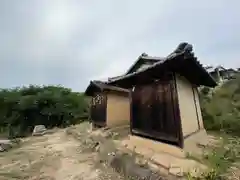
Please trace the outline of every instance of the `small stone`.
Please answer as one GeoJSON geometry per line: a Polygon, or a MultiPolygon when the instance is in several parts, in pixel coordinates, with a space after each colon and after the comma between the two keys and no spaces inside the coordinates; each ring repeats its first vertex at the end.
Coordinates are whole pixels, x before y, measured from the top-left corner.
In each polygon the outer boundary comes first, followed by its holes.
{"type": "Polygon", "coordinates": [[[0,152],[3,152],[8,150],[12,148],[13,144],[11,141],[12,140],[0,140],[0,152]]]}
{"type": "Polygon", "coordinates": [[[34,128],[32,135],[35,136],[41,136],[45,134],[47,129],[46,128],[44,125],[36,125],[34,128]]]}
{"type": "Polygon", "coordinates": [[[98,145],[95,147],[95,151],[98,152],[100,151],[100,145],[98,145]]]}

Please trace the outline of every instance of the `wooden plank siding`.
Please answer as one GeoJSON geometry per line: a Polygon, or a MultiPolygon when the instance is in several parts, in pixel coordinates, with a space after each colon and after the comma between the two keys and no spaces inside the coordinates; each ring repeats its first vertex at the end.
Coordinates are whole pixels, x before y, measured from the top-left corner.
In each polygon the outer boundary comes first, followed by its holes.
{"type": "Polygon", "coordinates": [[[159,140],[168,141],[179,146],[183,145],[182,144],[182,136],[180,132],[181,128],[181,125],[177,101],[177,97],[175,81],[173,76],[174,75],[170,74],[155,82],[154,83],[142,86],[136,86],[132,94],[132,100],[131,131],[132,133],[154,138],[159,140]]]}

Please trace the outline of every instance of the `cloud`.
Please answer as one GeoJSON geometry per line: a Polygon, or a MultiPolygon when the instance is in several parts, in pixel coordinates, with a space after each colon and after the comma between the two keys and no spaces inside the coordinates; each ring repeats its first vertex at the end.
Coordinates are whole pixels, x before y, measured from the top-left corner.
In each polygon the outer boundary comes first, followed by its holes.
{"type": "Polygon", "coordinates": [[[240,22],[236,20],[240,18],[238,10],[240,3],[236,0],[229,2],[225,0],[201,1],[193,2],[189,0],[179,1],[175,0],[163,1],[154,0],[150,1],[125,0],[119,1],[96,1],[58,0],[24,0],[11,2],[4,0],[0,2],[0,59],[1,63],[0,72],[0,87],[7,87],[19,86],[29,84],[61,84],[77,91],[83,91],[91,79],[99,79],[124,73],[142,52],[157,56],[164,56],[171,52],[181,41],[187,41],[193,44],[197,56],[203,64],[220,64],[230,67],[236,67],[240,65],[238,60],[240,44],[240,22]]]}

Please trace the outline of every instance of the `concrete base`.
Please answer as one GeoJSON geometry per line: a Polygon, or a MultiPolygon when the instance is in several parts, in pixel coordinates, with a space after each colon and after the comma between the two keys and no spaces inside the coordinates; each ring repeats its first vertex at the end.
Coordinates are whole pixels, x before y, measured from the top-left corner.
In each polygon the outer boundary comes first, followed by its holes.
{"type": "MultiPolygon", "coordinates": [[[[138,136],[133,135],[129,135],[129,130],[130,130],[129,126],[120,126],[122,127],[111,128],[109,129],[105,128],[99,129],[100,134],[108,134],[108,132],[115,132],[123,136],[114,142],[121,146],[117,146],[123,150],[130,150],[130,153],[133,152],[143,156],[144,158],[149,160],[149,163],[155,164],[158,168],[164,169],[170,174],[176,175],[183,174],[186,172],[195,172],[195,170],[203,170],[207,169],[207,167],[194,160],[186,158],[186,153],[201,153],[202,149],[198,145],[205,146],[208,144],[208,137],[204,128],[184,138],[184,147],[183,149],[179,147],[165,143],[138,136]]],[[[95,133],[99,131],[94,131],[95,133]]]]}
{"type": "Polygon", "coordinates": [[[133,148],[136,147],[147,147],[147,149],[157,153],[165,153],[170,154],[177,157],[184,158],[186,154],[186,152],[193,152],[200,151],[199,145],[206,146],[208,143],[208,137],[205,129],[202,129],[192,134],[186,138],[184,140],[184,148],[182,149],[178,147],[168,144],[153,140],[146,138],[141,137],[132,135],[129,135],[128,139],[127,139],[122,142],[128,144],[128,146],[133,148]]]}
{"type": "MultiPolygon", "coordinates": [[[[158,167],[154,169],[161,169],[162,172],[164,168],[167,173],[174,175],[182,175],[187,172],[194,172],[195,170],[202,169],[202,170],[207,168],[204,165],[197,162],[193,160],[189,159],[186,158],[186,152],[185,150],[172,145],[167,144],[141,137],[135,136],[130,135],[129,137],[121,142],[123,146],[132,151],[144,157],[145,159],[149,160],[157,166],[158,167]]],[[[192,145],[194,141],[197,137],[196,135],[196,138],[187,139],[186,142],[188,144],[187,147],[191,147],[188,145],[192,145]]],[[[200,135],[202,133],[199,133],[199,137],[200,135]]]]}
{"type": "Polygon", "coordinates": [[[133,135],[129,135],[126,139],[122,141],[123,145],[127,146],[131,149],[133,149],[136,147],[147,149],[147,151],[151,151],[157,153],[166,153],[180,158],[184,158],[186,155],[186,153],[190,153],[195,152],[193,153],[201,152],[201,148],[198,147],[201,146],[206,146],[208,143],[208,137],[207,133],[205,129],[202,129],[190,135],[184,139],[184,147],[183,149],[176,146],[165,143],[138,136],[133,135]]]}
{"type": "Polygon", "coordinates": [[[194,133],[188,137],[184,139],[184,151],[190,153],[200,153],[202,152],[200,148],[198,147],[201,146],[206,146],[208,143],[208,137],[207,133],[205,129],[202,129],[198,131],[199,132],[194,133]]]}
{"type": "Polygon", "coordinates": [[[127,141],[129,146],[134,147],[143,147],[147,149],[156,153],[165,153],[170,154],[174,156],[182,158],[185,157],[184,151],[182,149],[175,146],[164,143],[157,141],[146,138],[141,137],[132,135],[130,135],[128,140],[127,141]]]}

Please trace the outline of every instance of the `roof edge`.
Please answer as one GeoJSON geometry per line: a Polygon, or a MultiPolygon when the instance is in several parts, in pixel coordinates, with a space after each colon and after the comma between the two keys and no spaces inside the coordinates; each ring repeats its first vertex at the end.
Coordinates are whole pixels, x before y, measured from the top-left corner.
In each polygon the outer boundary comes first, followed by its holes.
{"type": "MultiPolygon", "coordinates": [[[[217,86],[217,82],[215,80],[199,62],[194,56],[194,54],[192,51],[192,45],[187,43],[182,43],[180,44],[179,44],[178,48],[170,54],[162,61],[157,62],[152,65],[137,72],[129,73],[131,74],[127,74],[124,76],[120,76],[122,77],[117,78],[110,82],[108,82],[109,84],[117,82],[117,81],[132,77],[133,76],[137,75],[137,74],[145,72],[149,70],[150,69],[155,68],[155,67],[170,61],[179,57],[179,56],[183,56],[184,59],[188,59],[189,58],[193,59],[195,63],[209,79],[210,81],[209,85],[206,86],[213,87],[217,86]]],[[[141,58],[141,57],[142,56],[138,57],[141,58]]]]}
{"type": "Polygon", "coordinates": [[[98,81],[92,80],[94,81],[90,81],[90,83],[86,89],[84,93],[84,94],[88,96],[92,96],[95,91],[96,93],[97,89],[101,91],[106,91],[104,90],[111,91],[122,92],[126,93],[130,93],[130,90],[123,88],[118,87],[113,85],[106,84],[105,82],[98,81]]]}

